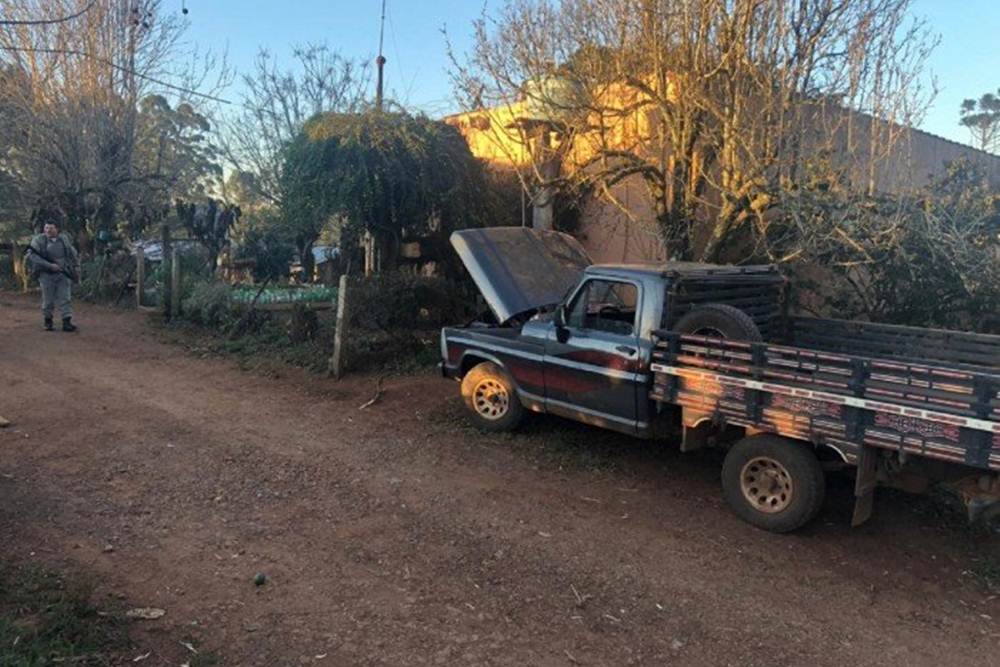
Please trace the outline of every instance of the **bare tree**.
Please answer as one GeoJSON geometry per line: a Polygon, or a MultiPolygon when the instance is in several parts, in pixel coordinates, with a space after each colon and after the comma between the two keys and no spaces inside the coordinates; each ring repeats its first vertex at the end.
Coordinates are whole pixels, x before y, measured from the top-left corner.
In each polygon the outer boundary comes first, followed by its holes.
{"type": "Polygon", "coordinates": [[[822,178],[846,179],[863,192],[878,190],[884,162],[929,101],[918,76],[934,42],[921,22],[908,20],[909,0],[508,0],[501,11],[476,22],[474,46],[466,59],[454,58],[458,93],[467,109],[509,108],[512,122],[494,131],[521,134],[532,155],[527,177],[543,187],[583,188],[628,211],[620,196],[622,186],[641,183],[651,202],[656,220],[646,221],[661,238],[668,258],[733,259],[726,250],[764,239],[761,251],[786,252],[788,247],[772,248],[774,214],[821,165],[829,171],[822,178]]]}
{"type": "Polygon", "coordinates": [[[205,133],[188,131],[201,124],[187,100],[198,97],[216,63],[212,58],[181,59],[181,38],[186,25],[178,15],[163,11],[161,0],[0,0],[0,13],[9,23],[0,26],[0,76],[4,78],[0,99],[6,117],[0,128],[9,147],[0,157],[5,169],[16,175],[23,201],[31,210],[56,209],[63,213],[72,231],[86,236],[98,229],[114,228],[123,203],[141,196],[144,188],[157,188],[165,194],[185,178],[179,177],[176,142],[189,138],[206,143],[205,133]],[[174,107],[154,93],[169,95],[179,103],[174,107]],[[154,126],[162,130],[169,126],[176,133],[153,131],[154,126]],[[168,123],[165,113],[178,113],[168,123]]]}
{"type": "Polygon", "coordinates": [[[273,205],[280,203],[279,183],[283,161],[283,150],[298,134],[308,119],[322,112],[353,112],[362,109],[369,72],[364,64],[346,58],[322,44],[311,44],[294,48],[295,67],[282,71],[269,51],[261,50],[255,59],[253,70],[241,76],[244,89],[241,110],[224,118],[222,145],[227,162],[241,175],[241,185],[250,191],[246,194],[258,197],[273,205]]]}

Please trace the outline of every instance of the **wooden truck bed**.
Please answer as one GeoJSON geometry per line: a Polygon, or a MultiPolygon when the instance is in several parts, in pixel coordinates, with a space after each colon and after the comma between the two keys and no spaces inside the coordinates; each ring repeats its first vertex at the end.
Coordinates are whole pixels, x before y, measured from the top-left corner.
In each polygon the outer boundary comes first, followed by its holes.
{"type": "MultiPolygon", "coordinates": [[[[706,420],[766,431],[835,448],[848,463],[858,464],[866,446],[991,470],[1000,470],[1000,372],[991,371],[994,337],[970,335],[949,348],[919,347],[917,343],[905,344],[906,330],[896,342],[883,330],[866,344],[874,351],[884,351],[886,356],[870,357],[829,350],[843,339],[830,335],[838,329],[796,321],[800,340],[823,344],[828,349],[726,340],[657,330],[652,366],[653,380],[651,395],[653,400],[683,407],[685,426],[693,426],[706,420]],[[941,362],[912,361],[929,354],[941,362]]],[[[866,342],[859,339],[854,347],[864,348],[866,342]]],[[[940,335],[927,329],[927,336],[940,335]]]]}

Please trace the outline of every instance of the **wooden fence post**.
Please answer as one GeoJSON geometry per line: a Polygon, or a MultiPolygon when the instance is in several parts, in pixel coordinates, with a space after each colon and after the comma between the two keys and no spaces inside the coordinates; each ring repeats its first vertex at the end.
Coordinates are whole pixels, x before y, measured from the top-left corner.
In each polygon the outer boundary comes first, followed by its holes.
{"type": "Polygon", "coordinates": [[[171,306],[170,290],[172,281],[166,274],[172,258],[172,249],[170,229],[166,223],[161,226],[161,248],[162,252],[161,267],[162,282],[160,286],[161,300],[160,307],[165,318],[169,319],[171,306]]]}
{"type": "Polygon", "coordinates": [[[21,252],[16,239],[11,239],[11,256],[13,273],[19,284],[22,292],[27,293],[29,290],[29,278],[24,256],[21,252]]]}
{"type": "Polygon", "coordinates": [[[145,264],[144,249],[141,245],[136,248],[136,269],[135,273],[136,279],[136,306],[137,310],[142,309],[142,302],[145,286],[145,264]]]}
{"type": "Polygon", "coordinates": [[[180,315],[181,283],[181,275],[180,254],[177,248],[174,248],[171,254],[171,270],[170,281],[171,285],[170,294],[170,317],[175,318],[180,315]]]}
{"type": "Polygon", "coordinates": [[[334,351],[331,358],[329,371],[337,380],[342,376],[344,368],[344,349],[346,341],[348,323],[348,275],[342,274],[339,281],[335,329],[334,351]]]}

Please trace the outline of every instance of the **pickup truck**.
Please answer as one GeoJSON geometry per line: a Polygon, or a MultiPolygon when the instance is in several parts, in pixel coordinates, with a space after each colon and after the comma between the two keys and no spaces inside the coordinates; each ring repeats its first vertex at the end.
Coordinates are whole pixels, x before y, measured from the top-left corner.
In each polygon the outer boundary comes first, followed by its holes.
{"type": "Polygon", "coordinates": [[[826,471],[852,468],[855,474],[854,526],[870,518],[877,485],[921,493],[935,483],[950,484],[965,502],[971,518],[1000,515],[1000,336],[841,320],[795,317],[788,313],[786,280],[774,266],[721,266],[680,262],[592,265],[578,242],[566,234],[515,227],[455,231],[450,240],[490,309],[486,317],[441,331],[442,374],[461,381],[461,393],[475,423],[484,430],[514,430],[529,412],[549,413],[636,436],[680,443],[682,452],[713,446],[727,449],[721,474],[723,496],[736,514],[755,526],[776,532],[789,532],[809,522],[823,506],[826,471]]]}

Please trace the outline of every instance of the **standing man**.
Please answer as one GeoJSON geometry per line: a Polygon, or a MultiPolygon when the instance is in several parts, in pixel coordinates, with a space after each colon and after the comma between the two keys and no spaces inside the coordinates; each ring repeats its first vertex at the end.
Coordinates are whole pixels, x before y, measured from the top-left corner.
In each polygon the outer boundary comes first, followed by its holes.
{"type": "Polygon", "coordinates": [[[38,279],[42,293],[42,305],[45,331],[53,331],[53,309],[58,305],[62,319],[62,331],[75,332],[77,328],[72,322],[71,289],[72,283],[77,281],[79,273],[78,254],[68,237],[60,232],[59,222],[52,221],[44,224],[43,233],[33,238],[28,249],[30,262],[32,269],[32,276],[38,279]]]}

